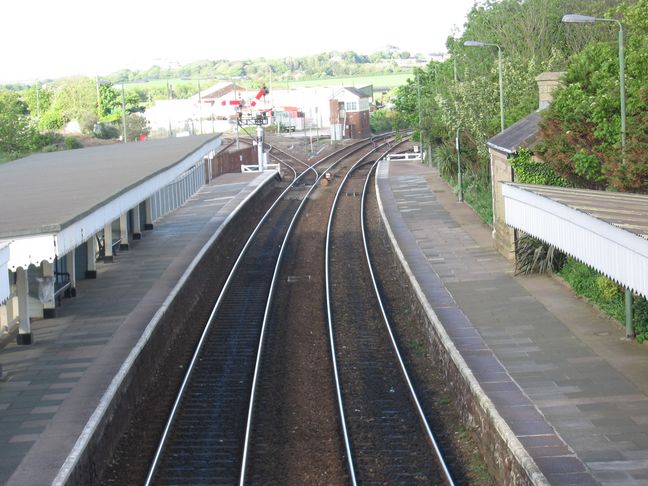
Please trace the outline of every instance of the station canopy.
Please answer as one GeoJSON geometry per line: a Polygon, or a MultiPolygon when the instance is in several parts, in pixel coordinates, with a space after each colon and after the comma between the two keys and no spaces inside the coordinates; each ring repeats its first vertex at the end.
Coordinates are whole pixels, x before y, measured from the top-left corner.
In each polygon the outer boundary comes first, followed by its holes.
{"type": "Polygon", "coordinates": [[[505,207],[505,216],[507,224],[555,247],[612,279],[618,283],[648,298],[648,195],[510,183],[502,184],[505,207]]]}
{"type": "Polygon", "coordinates": [[[140,203],[217,149],[220,144],[220,134],[162,139],[123,144],[114,144],[82,149],[36,154],[0,165],[0,240],[9,241],[10,253],[8,268],[14,270],[20,266],[38,265],[43,260],[49,261],[72,250],[122,214],[140,203]]]}

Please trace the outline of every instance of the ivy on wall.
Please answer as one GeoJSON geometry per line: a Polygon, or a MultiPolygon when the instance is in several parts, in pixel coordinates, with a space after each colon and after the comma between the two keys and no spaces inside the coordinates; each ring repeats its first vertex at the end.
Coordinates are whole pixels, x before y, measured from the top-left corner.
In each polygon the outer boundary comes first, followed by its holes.
{"type": "Polygon", "coordinates": [[[515,182],[533,184],[567,187],[567,181],[556,173],[546,162],[540,160],[534,159],[530,150],[526,149],[520,149],[517,155],[511,158],[510,162],[515,172],[515,182]]]}

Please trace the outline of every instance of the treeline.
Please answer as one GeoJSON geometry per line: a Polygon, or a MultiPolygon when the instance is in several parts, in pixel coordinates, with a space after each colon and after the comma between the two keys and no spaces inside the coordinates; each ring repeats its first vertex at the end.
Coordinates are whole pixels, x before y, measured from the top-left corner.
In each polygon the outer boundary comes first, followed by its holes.
{"type": "Polygon", "coordinates": [[[85,77],[74,77],[58,80],[47,85],[35,84],[21,91],[11,90],[0,90],[0,162],[17,158],[32,152],[76,148],[81,146],[80,142],[72,137],[64,137],[60,132],[66,123],[76,119],[83,134],[100,138],[117,138],[121,136],[123,127],[119,123],[125,118],[128,139],[133,140],[142,134],[148,134],[147,122],[142,115],[145,101],[140,93],[131,91],[124,93],[123,100],[121,93],[108,81],[101,82],[85,77]]]}
{"type": "MultiPolygon", "coordinates": [[[[242,60],[201,60],[184,65],[166,66],[155,65],[145,70],[122,69],[112,73],[103,75],[100,77],[116,84],[124,82],[141,82],[171,79],[244,79],[272,78],[276,80],[316,79],[354,75],[408,72],[410,70],[399,66],[399,60],[414,58],[424,60],[423,55],[401,50],[394,46],[388,46],[386,50],[367,55],[349,51],[340,52],[336,51],[326,52],[308,56],[273,59],[262,58],[242,60]]],[[[1,86],[5,89],[20,91],[29,89],[30,85],[22,83],[12,83],[1,86]]],[[[55,80],[41,80],[41,83],[48,84],[55,80]]]]}
{"type": "MultiPolygon", "coordinates": [[[[396,122],[420,131],[419,136],[432,147],[432,161],[451,183],[457,180],[455,137],[460,135],[466,199],[488,222],[492,217],[491,185],[486,141],[500,131],[500,115],[497,47],[464,46],[467,40],[499,45],[502,49],[505,125],[509,126],[538,108],[538,92],[534,78],[543,71],[564,71],[563,86],[555,90],[552,104],[541,112],[540,140],[528,150],[521,150],[511,161],[517,182],[617,191],[646,193],[648,189],[648,10],[648,0],[488,0],[480,2],[470,11],[463,36],[447,40],[451,58],[442,63],[433,63],[415,72],[415,77],[399,89],[394,100],[397,115],[396,122]],[[621,128],[622,111],[620,71],[621,59],[625,60],[626,118],[625,144],[621,128]],[[572,23],[561,22],[564,14],[579,14],[607,20],[572,23]],[[624,33],[624,57],[619,52],[620,25],[624,33]]],[[[518,271],[543,271],[550,268],[560,273],[576,292],[595,302],[601,310],[621,320],[624,315],[624,289],[615,282],[527,236],[518,235],[516,257],[518,271]]],[[[638,341],[648,340],[648,300],[636,295],[633,301],[633,326],[638,341]]]]}
{"type": "Polygon", "coordinates": [[[114,82],[166,79],[255,79],[260,77],[281,80],[298,79],[302,77],[313,78],[320,78],[377,73],[391,73],[404,71],[398,65],[397,60],[410,58],[410,53],[393,47],[386,51],[381,51],[368,55],[360,54],[353,51],[338,52],[332,51],[309,56],[268,59],[263,58],[243,60],[204,60],[177,67],[167,67],[153,66],[149,69],[140,71],[124,69],[108,75],[107,78],[114,82]]]}
{"type": "Polygon", "coordinates": [[[499,45],[502,51],[505,123],[507,127],[538,108],[538,91],[534,78],[543,71],[566,71],[563,88],[555,92],[555,101],[543,114],[542,128],[543,142],[534,151],[558,177],[575,186],[640,191],[648,189],[648,173],[646,107],[648,100],[648,22],[648,0],[483,0],[475,5],[468,16],[464,32],[460,37],[448,39],[447,46],[451,57],[444,62],[433,62],[423,69],[417,69],[407,84],[398,89],[393,101],[401,123],[421,131],[422,138],[432,146],[432,159],[448,179],[456,179],[455,137],[459,131],[465,174],[467,200],[489,221],[491,217],[489,163],[486,141],[500,131],[498,51],[496,47],[465,46],[467,40],[499,45]],[[560,20],[567,12],[619,20],[625,27],[626,78],[628,117],[628,147],[623,158],[620,152],[620,111],[617,24],[613,22],[566,24],[560,20]]]}

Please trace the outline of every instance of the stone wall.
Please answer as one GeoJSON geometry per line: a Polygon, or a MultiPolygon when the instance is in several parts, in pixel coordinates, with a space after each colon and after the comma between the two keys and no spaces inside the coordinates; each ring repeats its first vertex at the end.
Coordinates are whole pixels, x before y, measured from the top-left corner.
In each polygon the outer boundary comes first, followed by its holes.
{"type": "Polygon", "coordinates": [[[513,182],[513,170],[506,154],[494,149],[489,148],[491,159],[491,173],[493,184],[492,192],[493,204],[493,236],[496,249],[506,258],[510,261],[515,261],[515,230],[505,223],[505,216],[504,199],[502,193],[502,183],[509,182],[513,182]]]}
{"type": "Polygon", "coordinates": [[[432,307],[427,300],[399,250],[394,248],[394,237],[388,229],[394,257],[394,266],[401,280],[410,283],[412,291],[406,298],[407,304],[413,311],[411,317],[412,321],[423,323],[428,337],[428,351],[435,361],[435,367],[444,370],[449,392],[465,427],[474,437],[491,474],[497,483],[509,486],[526,486],[547,484],[546,479],[540,472],[535,463],[521,446],[477,381],[446,332],[432,307]]]}

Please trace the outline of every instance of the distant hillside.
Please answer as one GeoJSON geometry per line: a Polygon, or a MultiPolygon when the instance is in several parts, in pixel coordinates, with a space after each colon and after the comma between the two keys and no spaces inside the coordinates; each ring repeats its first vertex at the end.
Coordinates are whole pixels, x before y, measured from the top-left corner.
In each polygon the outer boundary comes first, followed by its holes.
{"type": "Polygon", "coordinates": [[[322,78],[410,72],[413,65],[425,65],[431,58],[421,55],[412,56],[409,52],[392,49],[367,55],[359,54],[353,51],[339,52],[335,51],[300,57],[288,57],[280,59],[269,59],[261,58],[235,61],[227,60],[203,60],[177,67],[165,68],[156,65],[146,70],[120,70],[104,77],[115,83],[163,79],[244,79],[255,80],[262,79],[285,80],[322,79],[322,78]]]}

